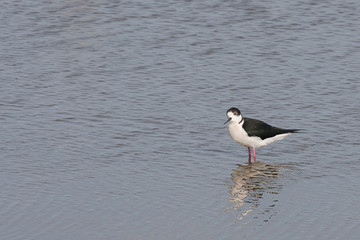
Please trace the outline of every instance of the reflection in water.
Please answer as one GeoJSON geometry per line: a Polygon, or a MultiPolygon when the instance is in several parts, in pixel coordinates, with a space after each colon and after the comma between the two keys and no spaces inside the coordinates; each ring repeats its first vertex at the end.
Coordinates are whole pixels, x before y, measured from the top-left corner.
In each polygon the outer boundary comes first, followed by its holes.
{"type": "MultiPolygon", "coordinates": [[[[245,216],[254,210],[259,207],[262,214],[268,213],[276,205],[277,199],[273,197],[279,192],[282,186],[278,180],[280,169],[285,166],[277,166],[259,162],[246,165],[238,165],[238,168],[233,170],[231,177],[233,184],[229,186],[231,195],[230,202],[232,202],[234,210],[242,213],[237,217],[240,221],[245,216]],[[272,196],[270,203],[266,200],[261,201],[262,205],[267,204],[269,206],[261,206],[259,201],[266,197],[264,196],[272,196]]],[[[271,217],[271,213],[264,221],[268,221],[271,217]]]]}

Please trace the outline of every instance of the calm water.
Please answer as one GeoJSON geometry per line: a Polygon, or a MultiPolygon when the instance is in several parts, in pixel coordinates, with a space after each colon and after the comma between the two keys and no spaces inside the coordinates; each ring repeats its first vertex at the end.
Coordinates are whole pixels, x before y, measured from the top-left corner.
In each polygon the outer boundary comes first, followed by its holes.
{"type": "Polygon", "coordinates": [[[284,239],[357,239],[360,233],[360,159],[359,155],[360,49],[360,3],[356,1],[307,1],[287,3],[283,1],[168,1],[164,4],[157,1],[36,1],[2,1],[0,11],[0,75],[1,79],[0,108],[1,133],[0,148],[0,225],[1,239],[74,239],[157,239],[284,239]],[[245,116],[260,119],[279,127],[303,129],[302,133],[295,134],[257,151],[258,164],[247,165],[247,149],[232,141],[224,125],[227,108],[239,107],[245,116]]]}

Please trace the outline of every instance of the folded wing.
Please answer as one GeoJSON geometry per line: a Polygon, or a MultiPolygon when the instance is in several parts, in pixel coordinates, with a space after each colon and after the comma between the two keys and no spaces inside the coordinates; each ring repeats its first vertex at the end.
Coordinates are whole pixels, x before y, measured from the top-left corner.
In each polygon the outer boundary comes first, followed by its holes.
{"type": "Polygon", "coordinates": [[[274,127],[266,123],[259,120],[248,118],[244,118],[244,122],[243,127],[248,134],[248,136],[255,136],[259,137],[263,140],[269,138],[274,137],[274,136],[286,133],[293,133],[299,131],[298,129],[285,129],[274,127]]]}

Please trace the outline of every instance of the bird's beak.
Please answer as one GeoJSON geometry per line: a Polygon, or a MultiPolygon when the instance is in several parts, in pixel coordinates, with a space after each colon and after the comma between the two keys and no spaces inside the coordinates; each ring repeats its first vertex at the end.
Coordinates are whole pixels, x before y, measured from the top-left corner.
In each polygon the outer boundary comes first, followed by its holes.
{"type": "Polygon", "coordinates": [[[224,124],[224,125],[229,122],[232,118],[228,118],[228,119],[224,124]]]}

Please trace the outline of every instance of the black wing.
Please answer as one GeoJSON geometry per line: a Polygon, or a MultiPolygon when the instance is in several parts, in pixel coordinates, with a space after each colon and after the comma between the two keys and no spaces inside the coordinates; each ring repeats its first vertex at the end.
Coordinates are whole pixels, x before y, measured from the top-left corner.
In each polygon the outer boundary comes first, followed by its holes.
{"type": "Polygon", "coordinates": [[[275,127],[272,126],[259,120],[247,118],[244,118],[244,122],[243,127],[248,134],[248,136],[255,136],[259,137],[263,140],[267,138],[270,138],[280,134],[297,132],[299,130],[295,129],[283,129],[275,127]]]}

